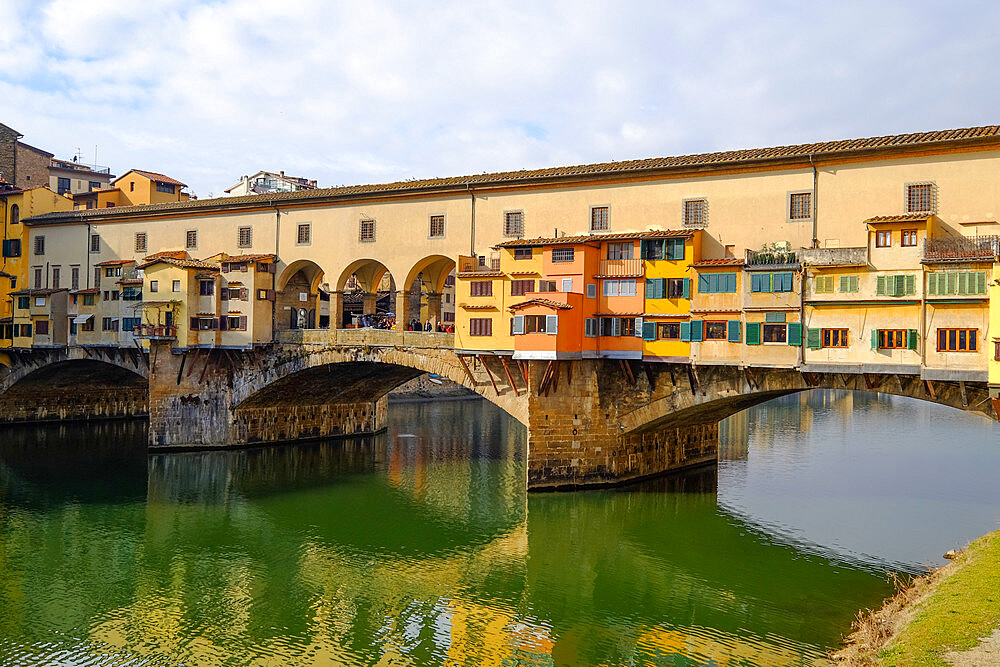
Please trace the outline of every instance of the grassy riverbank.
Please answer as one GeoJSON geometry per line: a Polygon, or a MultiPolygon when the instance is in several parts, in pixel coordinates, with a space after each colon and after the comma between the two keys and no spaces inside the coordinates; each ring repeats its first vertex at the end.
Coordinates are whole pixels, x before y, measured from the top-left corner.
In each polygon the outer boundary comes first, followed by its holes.
{"type": "Polygon", "coordinates": [[[951,563],[923,577],[919,577],[886,602],[882,609],[861,614],[854,632],[848,639],[848,646],[835,656],[839,665],[882,665],[898,667],[933,665],[973,665],[1000,664],[1000,530],[977,539],[951,563]]]}

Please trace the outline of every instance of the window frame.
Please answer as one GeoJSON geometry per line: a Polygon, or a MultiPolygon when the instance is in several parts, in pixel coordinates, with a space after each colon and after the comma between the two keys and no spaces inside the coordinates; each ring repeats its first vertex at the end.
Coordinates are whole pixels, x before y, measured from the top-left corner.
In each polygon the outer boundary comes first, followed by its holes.
{"type": "Polygon", "coordinates": [[[253,244],[253,226],[240,226],[238,229],[237,248],[252,248],[253,244]],[[246,235],[246,239],[244,242],[244,233],[246,235]]]}
{"type": "Polygon", "coordinates": [[[101,239],[100,235],[96,233],[92,233],[90,236],[90,253],[97,254],[101,252],[101,239]]]}
{"type": "MultiPolygon", "coordinates": [[[[932,214],[936,212],[937,196],[937,190],[935,181],[917,181],[904,183],[904,211],[908,214],[932,214]],[[927,208],[913,208],[914,197],[912,191],[916,188],[927,188],[927,208]]],[[[920,197],[918,203],[922,203],[923,197],[920,197]]]]}
{"type": "Polygon", "coordinates": [[[550,259],[551,263],[570,263],[575,261],[575,249],[571,246],[569,247],[556,247],[552,249],[550,259]]]}
{"type": "Polygon", "coordinates": [[[877,350],[889,350],[908,349],[908,330],[904,329],[877,329],[877,350]]]}
{"type": "Polygon", "coordinates": [[[686,228],[696,228],[700,229],[708,226],[708,197],[691,197],[682,199],[682,226],[686,228]],[[695,204],[700,204],[700,220],[695,220],[688,216],[692,209],[688,207],[695,204]]]}
{"type": "Polygon", "coordinates": [[[527,293],[535,291],[535,281],[531,279],[510,280],[510,296],[522,296],[527,293]],[[531,286],[526,289],[521,289],[529,285],[531,286]]]}
{"type": "Polygon", "coordinates": [[[45,256],[45,235],[38,235],[33,237],[33,254],[36,256],[45,256]]]}
{"type": "Polygon", "coordinates": [[[513,249],[512,255],[513,259],[518,261],[525,260],[532,260],[534,253],[532,247],[518,247],[513,249]]]}
{"type": "Polygon", "coordinates": [[[143,253],[147,252],[148,244],[148,239],[147,232],[134,232],[134,245],[136,253],[143,253]],[[140,244],[140,238],[142,243],[140,244]]]}
{"type": "Polygon", "coordinates": [[[363,218],[359,220],[359,243],[372,243],[376,241],[376,219],[372,218],[363,218]]]}
{"type": "Polygon", "coordinates": [[[488,317],[469,318],[469,336],[484,337],[492,336],[492,326],[493,318],[488,317]]]}
{"type": "Polygon", "coordinates": [[[914,229],[908,229],[906,230],[901,230],[901,240],[900,247],[918,247],[918,230],[914,229]],[[912,238],[912,243],[907,242],[908,237],[912,238]]]}
{"type": "Polygon", "coordinates": [[[493,280],[473,280],[469,282],[470,290],[470,297],[493,297],[493,280]]]}
{"type": "Polygon", "coordinates": [[[938,327],[936,333],[936,346],[937,352],[949,352],[976,353],[979,351],[978,342],[978,328],[968,328],[938,327]],[[956,346],[953,349],[950,345],[951,341],[947,339],[949,332],[953,332],[956,346]],[[965,345],[963,348],[960,344],[963,333],[965,336],[965,345]],[[946,346],[942,348],[942,335],[944,333],[946,346]]]}
{"type": "Polygon", "coordinates": [[[312,241],[311,228],[311,222],[302,222],[296,224],[296,246],[310,246],[312,241]]]}
{"type": "Polygon", "coordinates": [[[760,340],[761,344],[787,344],[788,328],[787,323],[776,323],[760,322],[760,340]],[[769,340],[765,332],[770,331],[782,331],[781,340],[769,340]]]}
{"type": "Polygon", "coordinates": [[[809,221],[813,218],[813,190],[798,190],[787,192],[786,209],[786,221],[791,223],[809,221]],[[807,206],[809,212],[805,215],[801,215],[801,209],[796,209],[796,202],[798,197],[808,197],[807,206]],[[796,215],[797,211],[800,215],[796,215]]]}
{"type": "Polygon", "coordinates": [[[185,248],[189,250],[198,248],[198,229],[190,229],[185,231],[185,248]],[[193,237],[193,244],[191,242],[193,237]]]}
{"type": "Polygon", "coordinates": [[[820,333],[820,347],[823,349],[844,349],[849,347],[850,336],[848,328],[821,328],[820,333]]]}
{"type": "Polygon", "coordinates": [[[680,341],[680,322],[656,322],[656,340],[667,340],[680,341]],[[675,332],[675,335],[667,335],[669,332],[675,332]]]}
{"type": "Polygon", "coordinates": [[[610,205],[596,205],[590,207],[589,229],[590,233],[601,232],[606,232],[610,231],[610,205]],[[598,212],[602,212],[603,219],[600,226],[597,225],[598,212]]]}
{"type": "Polygon", "coordinates": [[[523,238],[525,226],[524,215],[523,209],[517,209],[513,210],[506,210],[503,212],[502,227],[502,234],[504,238],[523,238]],[[510,222],[516,215],[516,224],[515,228],[511,229],[510,222]]]}
{"type": "Polygon", "coordinates": [[[726,341],[728,338],[728,321],[705,320],[704,323],[704,333],[703,340],[708,341],[726,341]],[[714,335],[709,336],[711,328],[714,335]]]}
{"type": "Polygon", "coordinates": [[[875,230],[875,248],[892,248],[892,230],[875,230]]]}
{"type": "Polygon", "coordinates": [[[443,239],[446,235],[446,216],[443,212],[438,214],[430,214],[428,220],[428,239],[443,239]],[[440,225],[439,233],[435,233],[435,227],[436,223],[440,225]]]}

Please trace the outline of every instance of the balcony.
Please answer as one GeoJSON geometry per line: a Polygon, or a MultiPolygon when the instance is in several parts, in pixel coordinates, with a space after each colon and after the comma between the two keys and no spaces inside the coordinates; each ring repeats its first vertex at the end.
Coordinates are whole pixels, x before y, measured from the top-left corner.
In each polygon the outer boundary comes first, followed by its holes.
{"type": "Polygon", "coordinates": [[[802,262],[809,266],[867,266],[867,247],[843,247],[841,248],[822,248],[802,249],[800,253],[802,262]]]}
{"type": "Polygon", "coordinates": [[[773,250],[761,250],[757,251],[749,250],[746,251],[746,266],[749,271],[755,268],[768,269],[793,269],[798,268],[799,261],[796,251],[775,249],[773,250]]]}
{"type": "Polygon", "coordinates": [[[459,260],[458,273],[496,273],[500,271],[500,256],[488,258],[470,258],[466,257],[459,260]]]}
{"type": "Polygon", "coordinates": [[[966,237],[932,238],[926,239],[924,243],[924,262],[936,262],[991,261],[1000,256],[1000,236],[991,235],[989,236],[966,237]]]}
{"type": "Polygon", "coordinates": [[[177,336],[176,326],[170,325],[157,325],[143,324],[133,328],[133,335],[137,338],[142,338],[156,340],[175,340],[177,336]]]}
{"type": "Polygon", "coordinates": [[[636,278],[643,276],[643,260],[639,259],[606,259],[600,260],[597,278],[636,278]]]}

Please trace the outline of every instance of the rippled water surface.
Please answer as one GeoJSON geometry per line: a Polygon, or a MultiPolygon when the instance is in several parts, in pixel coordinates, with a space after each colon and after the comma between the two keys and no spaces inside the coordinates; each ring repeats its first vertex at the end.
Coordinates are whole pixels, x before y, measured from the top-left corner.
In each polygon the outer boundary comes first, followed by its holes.
{"type": "Polygon", "coordinates": [[[390,432],[375,438],[227,452],[146,456],[143,424],[0,430],[0,664],[121,665],[602,665],[797,665],[818,663],[838,642],[858,609],[875,605],[890,592],[886,572],[919,572],[947,550],[997,527],[1000,514],[1000,428],[978,417],[914,401],[859,393],[815,392],[773,401],[723,422],[720,466],[618,490],[526,495],[524,429],[486,402],[472,401],[392,405],[390,432]]]}

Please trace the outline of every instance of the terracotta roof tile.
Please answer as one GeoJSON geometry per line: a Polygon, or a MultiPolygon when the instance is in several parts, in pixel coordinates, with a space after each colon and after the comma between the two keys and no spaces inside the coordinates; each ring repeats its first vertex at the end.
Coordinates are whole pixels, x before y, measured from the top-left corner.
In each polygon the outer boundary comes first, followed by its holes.
{"type": "Polygon", "coordinates": [[[150,259],[142,264],[138,268],[144,269],[158,263],[165,263],[183,268],[198,269],[206,269],[218,272],[220,268],[218,264],[192,259],[179,259],[168,256],[162,256],[150,259]]]}
{"type": "Polygon", "coordinates": [[[219,262],[226,262],[234,263],[243,262],[257,262],[276,261],[276,255],[272,254],[247,254],[234,256],[223,253],[220,257],[219,262]]]}
{"type": "Polygon", "coordinates": [[[118,266],[132,263],[136,260],[128,259],[117,259],[113,260],[108,260],[94,264],[94,266],[118,266]]]}
{"type": "Polygon", "coordinates": [[[115,182],[124,178],[129,173],[138,173],[154,181],[170,184],[182,187],[186,187],[186,184],[160,173],[136,169],[131,169],[122,176],[115,180],[115,182]]]}
{"type": "Polygon", "coordinates": [[[526,307],[535,306],[540,306],[562,310],[572,309],[573,306],[569,304],[548,299],[540,298],[534,298],[511,306],[510,305],[509,310],[518,310],[526,307]]]}
{"type": "Polygon", "coordinates": [[[458,306],[467,310],[495,310],[498,308],[493,304],[472,304],[462,303],[458,306]]]}
{"type": "Polygon", "coordinates": [[[874,224],[900,222],[926,222],[934,214],[926,213],[911,213],[907,214],[885,215],[872,217],[865,220],[864,224],[874,224]]]}
{"type": "Polygon", "coordinates": [[[187,252],[183,250],[172,250],[168,251],[161,251],[144,257],[144,260],[150,260],[163,257],[171,257],[177,259],[187,259],[189,256],[187,252]]]}
{"type": "Polygon", "coordinates": [[[745,260],[741,258],[724,258],[720,259],[705,259],[692,263],[691,266],[696,267],[731,266],[741,266],[745,264],[745,260]]]}
{"type": "Polygon", "coordinates": [[[803,144],[634,160],[440,178],[417,179],[390,183],[348,186],[291,192],[284,192],[156,204],[139,207],[119,207],[44,214],[27,219],[38,225],[79,217],[96,218],[125,215],[140,210],[145,214],[192,209],[268,207],[281,202],[306,202],[325,199],[340,200],[363,196],[436,190],[466,189],[471,186],[485,187],[511,184],[555,182],[561,180],[697,169],[726,168],[734,165],[800,158],[835,157],[858,152],[888,152],[901,148],[922,148],[959,142],[1000,143],[1000,125],[985,126],[803,144]]]}
{"type": "Polygon", "coordinates": [[[80,295],[83,294],[100,294],[100,288],[88,288],[86,289],[82,289],[70,292],[73,294],[80,295]]]}
{"type": "Polygon", "coordinates": [[[141,285],[144,282],[142,278],[124,278],[119,280],[118,279],[118,284],[127,285],[133,285],[137,284],[141,285]]]}

